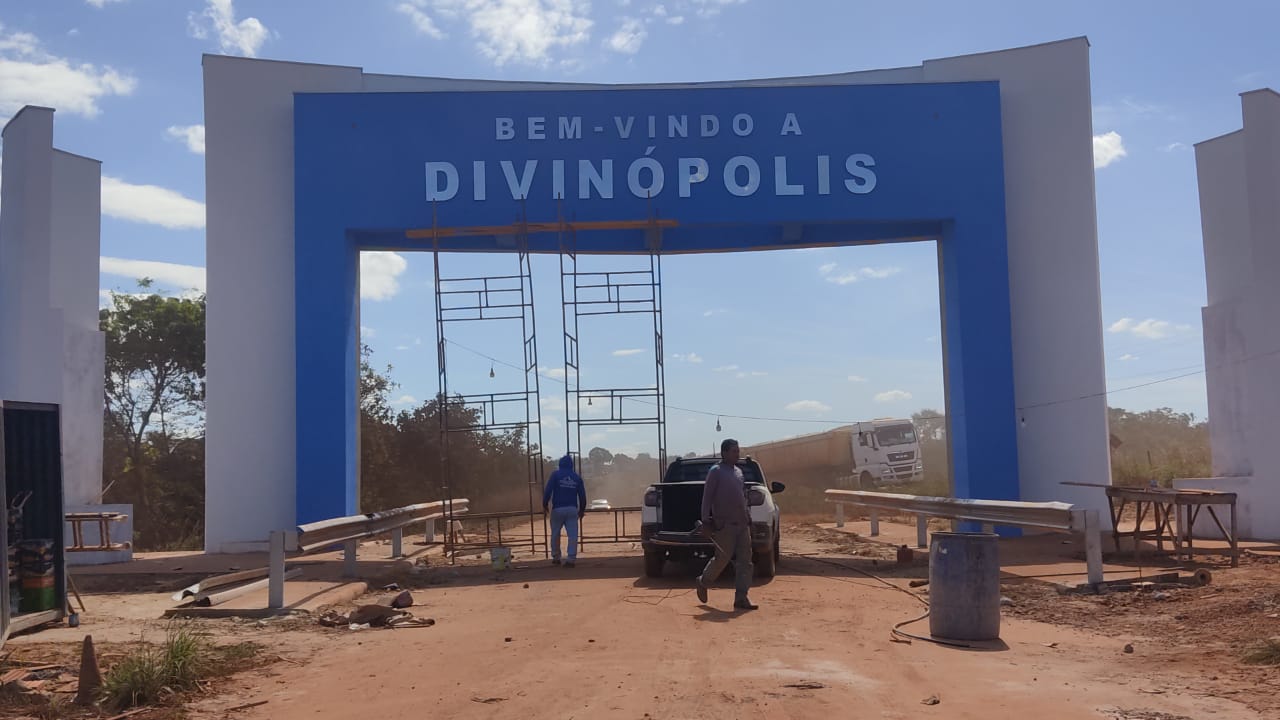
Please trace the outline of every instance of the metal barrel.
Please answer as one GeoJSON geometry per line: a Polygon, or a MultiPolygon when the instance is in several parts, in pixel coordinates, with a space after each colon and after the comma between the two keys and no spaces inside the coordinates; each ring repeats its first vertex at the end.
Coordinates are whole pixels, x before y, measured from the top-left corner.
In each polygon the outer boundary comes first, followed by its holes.
{"type": "Polygon", "coordinates": [[[998,536],[991,533],[963,533],[937,532],[932,535],[929,569],[930,631],[933,636],[949,639],[981,641],[998,639],[1000,623],[1000,570],[998,556],[998,536]]]}

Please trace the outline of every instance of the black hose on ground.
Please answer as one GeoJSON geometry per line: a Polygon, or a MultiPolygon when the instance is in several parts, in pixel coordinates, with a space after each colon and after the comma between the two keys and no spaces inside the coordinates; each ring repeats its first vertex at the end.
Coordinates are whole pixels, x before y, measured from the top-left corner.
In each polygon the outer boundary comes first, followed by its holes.
{"type": "Polygon", "coordinates": [[[898,623],[891,628],[891,635],[910,640],[918,640],[950,647],[965,648],[973,648],[971,644],[916,635],[905,632],[901,628],[924,620],[929,617],[928,602],[919,596],[876,575],[866,570],[827,559],[800,555],[792,555],[792,557],[803,558],[853,571],[881,583],[887,587],[900,592],[922,603],[926,608],[926,612],[919,617],[898,623]]]}

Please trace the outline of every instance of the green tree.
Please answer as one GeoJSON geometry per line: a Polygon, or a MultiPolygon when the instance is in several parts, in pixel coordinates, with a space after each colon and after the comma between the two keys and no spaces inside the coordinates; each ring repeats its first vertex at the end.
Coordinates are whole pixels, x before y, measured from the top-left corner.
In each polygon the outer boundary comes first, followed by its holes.
{"type": "MultiPolygon", "coordinates": [[[[198,542],[202,534],[204,488],[203,469],[205,346],[205,296],[182,298],[159,295],[111,293],[111,306],[100,311],[100,325],[106,340],[104,439],[104,500],[133,503],[138,547],[163,547],[198,542]]],[[[149,279],[138,281],[142,290],[151,288],[149,279]]]]}

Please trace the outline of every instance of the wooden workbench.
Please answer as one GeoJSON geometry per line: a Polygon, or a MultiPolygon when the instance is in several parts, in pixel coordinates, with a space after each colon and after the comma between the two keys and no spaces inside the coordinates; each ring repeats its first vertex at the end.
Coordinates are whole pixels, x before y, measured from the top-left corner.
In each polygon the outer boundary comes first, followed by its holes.
{"type": "Polygon", "coordinates": [[[1105,486],[1113,527],[1113,538],[1118,552],[1122,534],[1133,538],[1135,557],[1140,557],[1142,538],[1154,538],[1159,551],[1163,552],[1165,539],[1170,540],[1176,557],[1190,561],[1197,550],[1194,546],[1193,528],[1201,511],[1206,509],[1228,543],[1232,567],[1238,566],[1239,552],[1237,533],[1237,493],[1203,490],[1105,486]],[[1132,532],[1121,532],[1119,528],[1120,518],[1129,503],[1134,503],[1136,514],[1135,526],[1132,532]],[[1230,514],[1229,530],[1223,524],[1217,513],[1217,506],[1228,506],[1230,514]],[[1143,530],[1143,522],[1149,516],[1154,518],[1155,529],[1143,530]]]}

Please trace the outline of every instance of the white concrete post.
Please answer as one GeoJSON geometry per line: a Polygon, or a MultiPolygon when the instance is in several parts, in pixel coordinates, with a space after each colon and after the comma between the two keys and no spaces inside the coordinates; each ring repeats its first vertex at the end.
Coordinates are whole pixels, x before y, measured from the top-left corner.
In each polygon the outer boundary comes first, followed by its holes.
{"type": "Polygon", "coordinates": [[[403,527],[398,527],[392,530],[391,537],[391,558],[396,559],[402,557],[403,531],[403,527]]]}
{"type": "Polygon", "coordinates": [[[357,541],[351,540],[345,543],[344,548],[344,556],[343,577],[356,577],[357,541]]]}
{"type": "Polygon", "coordinates": [[[430,544],[435,542],[436,522],[434,519],[428,519],[425,523],[425,535],[424,539],[426,543],[430,544]]]}
{"type": "Polygon", "coordinates": [[[269,538],[269,590],[268,609],[280,609],[284,608],[285,570],[285,531],[271,531],[269,538]]]}
{"type": "Polygon", "coordinates": [[[928,516],[923,514],[917,514],[917,547],[925,549],[928,545],[928,516]]]}
{"type": "Polygon", "coordinates": [[[845,526],[844,507],[844,503],[836,503],[835,514],[836,519],[835,522],[837,528],[841,528],[845,526]]]}
{"type": "Polygon", "coordinates": [[[870,510],[870,534],[873,538],[879,535],[879,519],[878,510],[874,508],[870,510]]]}
{"type": "Polygon", "coordinates": [[[1093,585],[1101,584],[1104,580],[1099,512],[1095,509],[1084,510],[1085,522],[1085,529],[1086,555],[1088,582],[1093,585]]]}

